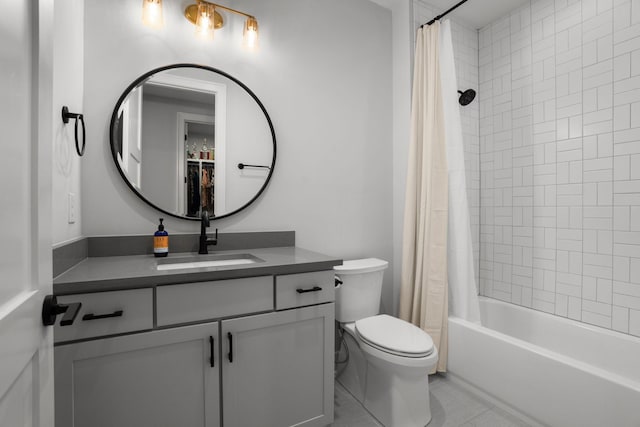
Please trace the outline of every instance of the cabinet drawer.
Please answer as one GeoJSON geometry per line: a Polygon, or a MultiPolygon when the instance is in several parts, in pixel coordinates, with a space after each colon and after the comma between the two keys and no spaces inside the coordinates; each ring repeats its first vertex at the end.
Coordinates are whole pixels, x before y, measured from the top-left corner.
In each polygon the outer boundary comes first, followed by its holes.
{"type": "Polygon", "coordinates": [[[59,296],[58,303],[67,303],[80,302],[82,306],[73,324],[66,326],[59,326],[60,316],[54,330],[54,336],[55,342],[61,342],[149,329],[153,329],[153,302],[152,289],[137,289],[131,290],[59,296]]]}
{"type": "Polygon", "coordinates": [[[157,288],[157,325],[162,326],[201,321],[250,313],[273,310],[273,276],[261,276],[259,277],[191,283],[177,285],[161,286],[157,288]]]}
{"type": "Polygon", "coordinates": [[[276,310],[280,310],[289,308],[334,301],[334,273],[332,270],[316,272],[276,276],[276,310]]]}

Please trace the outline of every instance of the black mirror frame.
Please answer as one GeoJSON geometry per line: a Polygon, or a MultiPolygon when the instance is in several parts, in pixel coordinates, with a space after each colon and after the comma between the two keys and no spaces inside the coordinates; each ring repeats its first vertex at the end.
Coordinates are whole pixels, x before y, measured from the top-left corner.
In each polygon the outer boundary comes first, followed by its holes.
{"type": "Polygon", "coordinates": [[[116,125],[118,118],[118,112],[122,104],[132,90],[153,75],[159,72],[171,69],[182,68],[197,68],[210,71],[218,74],[231,80],[240,86],[251,96],[261,109],[266,119],[271,133],[273,145],[273,155],[268,175],[264,183],[257,193],[245,204],[239,208],[226,214],[209,218],[213,220],[225,218],[237,213],[245,209],[249,206],[263,193],[271,179],[275,167],[276,159],[276,137],[272,121],[266,109],[255,93],[239,80],[225,72],[210,66],[188,63],[178,63],[153,69],[134,80],[125,90],[119,98],[113,111],[110,123],[109,136],[111,152],[114,163],[120,175],[129,188],[143,201],[153,208],[165,214],[176,218],[193,221],[200,221],[200,217],[192,217],[182,216],[165,210],[153,203],[138,191],[130,182],[118,162],[118,154],[115,142],[116,125]]]}

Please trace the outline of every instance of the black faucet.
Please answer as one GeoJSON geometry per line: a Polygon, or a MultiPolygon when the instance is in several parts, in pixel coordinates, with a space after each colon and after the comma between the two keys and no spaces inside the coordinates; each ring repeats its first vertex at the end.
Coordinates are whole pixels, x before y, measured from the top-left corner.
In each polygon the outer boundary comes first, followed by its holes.
{"type": "Polygon", "coordinates": [[[201,216],[201,231],[199,241],[199,254],[208,254],[208,245],[217,245],[218,231],[216,227],[215,238],[208,239],[206,232],[206,228],[209,227],[210,223],[209,215],[207,211],[203,209],[201,216]]]}

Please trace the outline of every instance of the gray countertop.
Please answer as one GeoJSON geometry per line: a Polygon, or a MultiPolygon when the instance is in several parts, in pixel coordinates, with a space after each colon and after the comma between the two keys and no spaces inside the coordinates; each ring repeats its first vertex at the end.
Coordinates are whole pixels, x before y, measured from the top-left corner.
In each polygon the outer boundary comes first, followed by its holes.
{"type": "Polygon", "coordinates": [[[156,258],[152,255],[140,255],[87,258],[70,269],[54,278],[53,291],[55,295],[61,295],[140,288],[161,285],[236,278],[264,275],[291,274],[332,269],[336,265],[342,265],[341,259],[295,247],[274,247],[227,251],[211,251],[210,254],[250,254],[264,261],[238,266],[210,267],[157,271],[157,260],[169,259],[197,255],[190,253],[174,253],[165,258],[156,258]]]}

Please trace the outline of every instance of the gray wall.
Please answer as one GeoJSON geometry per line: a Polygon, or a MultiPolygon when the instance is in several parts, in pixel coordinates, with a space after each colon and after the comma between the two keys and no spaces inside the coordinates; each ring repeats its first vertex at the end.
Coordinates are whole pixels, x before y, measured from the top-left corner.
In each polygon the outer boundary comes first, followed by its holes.
{"type": "MultiPolygon", "coordinates": [[[[135,0],[100,1],[92,0],[85,3],[85,114],[88,125],[88,149],[83,161],[83,234],[87,236],[153,233],[158,214],[135,197],[121,180],[111,159],[108,141],[109,119],[118,96],[128,84],[145,71],[158,66],[179,62],[203,63],[226,71],[243,81],[259,96],[271,115],[278,139],[278,162],[270,185],[265,193],[251,208],[231,218],[218,221],[215,225],[225,231],[296,230],[298,246],[347,258],[371,256],[392,260],[392,155],[392,53],[391,14],[389,10],[365,0],[319,2],[311,0],[236,1],[233,7],[253,13],[260,21],[260,51],[251,55],[239,48],[243,21],[228,15],[227,24],[212,43],[195,40],[193,28],[182,16],[182,5],[177,2],[165,2],[165,28],[158,32],[141,26],[139,1],[135,0]]],[[[176,219],[166,219],[168,232],[196,232],[199,224],[176,219]]],[[[392,311],[390,268],[385,285],[385,310],[392,311]]]]}

